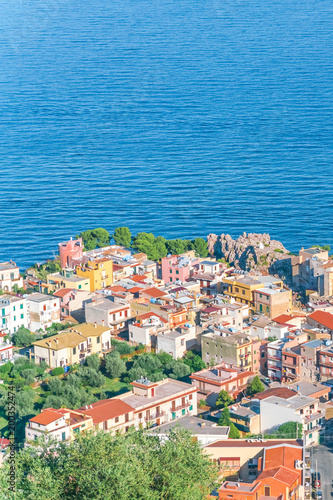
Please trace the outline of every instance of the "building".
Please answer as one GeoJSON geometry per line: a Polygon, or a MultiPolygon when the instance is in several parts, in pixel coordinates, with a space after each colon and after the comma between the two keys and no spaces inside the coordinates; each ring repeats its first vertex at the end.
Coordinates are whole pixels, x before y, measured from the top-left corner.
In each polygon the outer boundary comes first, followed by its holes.
{"type": "Polygon", "coordinates": [[[281,339],[288,335],[291,328],[291,326],[287,324],[281,324],[274,321],[265,316],[261,316],[253,318],[255,320],[251,324],[251,333],[253,336],[257,336],[261,339],[266,339],[269,337],[274,337],[277,339],[281,339]]]}
{"type": "Polygon", "coordinates": [[[33,343],[34,349],[34,358],[36,363],[39,364],[44,361],[52,368],[63,367],[78,363],[83,363],[87,356],[94,354],[102,355],[111,349],[111,331],[110,327],[104,327],[96,324],[84,323],[60,332],[56,335],[37,341],[33,343]]]}
{"type": "Polygon", "coordinates": [[[173,356],[174,359],[182,358],[187,351],[195,347],[197,343],[196,330],[195,326],[188,323],[187,322],[184,326],[180,327],[175,330],[167,331],[163,331],[156,334],[156,353],[165,352],[173,356]]]}
{"type": "Polygon", "coordinates": [[[317,291],[320,296],[325,295],[324,288],[324,271],[322,266],[329,261],[328,251],[322,249],[318,247],[315,248],[301,249],[298,256],[293,256],[291,259],[292,273],[292,281],[294,286],[303,289],[308,289],[317,291]]]}
{"type": "Polygon", "coordinates": [[[80,266],[76,266],[76,272],[77,276],[90,280],[90,291],[100,290],[107,287],[112,285],[113,281],[113,260],[106,258],[100,258],[98,259],[90,260],[85,264],[80,266]]]}
{"type": "Polygon", "coordinates": [[[147,312],[149,313],[144,313],[137,316],[134,322],[129,324],[129,340],[132,342],[149,346],[156,345],[156,335],[161,332],[168,329],[168,321],[162,317],[158,315],[153,312],[147,312]]]}
{"type": "Polygon", "coordinates": [[[307,316],[307,323],[310,325],[320,329],[323,329],[332,336],[333,334],[333,315],[328,312],[322,311],[315,311],[307,316]]]}
{"type": "Polygon", "coordinates": [[[250,336],[243,333],[233,333],[228,329],[220,328],[201,335],[202,359],[207,363],[219,364],[223,362],[237,366],[241,368],[245,368],[254,372],[259,372],[260,366],[260,341],[251,338],[250,336]]]}
{"type": "MultiPolygon", "coordinates": [[[[240,485],[257,480],[262,471],[271,466],[275,467],[275,462],[270,458],[275,456],[280,466],[293,468],[296,465],[295,460],[303,461],[303,443],[299,440],[290,439],[282,440],[229,439],[227,440],[220,440],[205,446],[204,450],[220,467],[221,475],[229,480],[232,479],[240,485]],[[273,450],[267,455],[267,450],[273,450]]],[[[226,494],[233,495],[232,491],[228,491],[224,488],[225,499],[236,498],[243,500],[250,498],[256,500],[257,497],[248,496],[253,486],[242,491],[244,496],[231,497],[226,494]]],[[[233,493],[237,493],[236,487],[233,493]]]]}
{"type": "Polygon", "coordinates": [[[3,290],[3,292],[11,292],[14,286],[21,288],[23,287],[23,278],[20,276],[19,269],[13,261],[6,262],[0,263],[0,290],[3,290]]]}
{"type": "Polygon", "coordinates": [[[60,298],[36,292],[31,294],[27,298],[27,302],[29,310],[29,328],[34,332],[41,330],[45,331],[47,327],[48,328],[54,323],[60,322],[60,298]]]}
{"type": "Polygon", "coordinates": [[[96,294],[89,291],[83,290],[79,290],[67,288],[62,288],[53,293],[53,297],[58,297],[60,300],[60,316],[61,320],[68,318],[70,316],[76,320],[80,322],[84,322],[85,318],[84,303],[90,299],[95,298],[101,298],[96,294]]]}
{"type": "Polygon", "coordinates": [[[324,346],[317,350],[317,364],[321,378],[325,380],[332,378],[333,374],[333,349],[332,342],[333,341],[329,340],[325,342],[324,346]]]}
{"type": "Polygon", "coordinates": [[[41,413],[30,419],[25,429],[25,439],[26,445],[30,445],[39,438],[45,438],[45,440],[54,439],[58,441],[72,441],[77,433],[83,432],[84,433],[93,429],[93,423],[92,418],[76,411],[65,408],[58,409],[48,408],[41,411],[41,413]]]}
{"type": "Polygon", "coordinates": [[[131,308],[127,301],[123,300],[120,302],[114,302],[111,297],[101,297],[87,300],[84,305],[85,311],[85,318],[88,323],[96,323],[99,325],[111,327],[110,328],[113,333],[122,331],[127,328],[131,315],[131,308]]]}
{"type": "Polygon", "coordinates": [[[198,388],[200,392],[207,394],[207,401],[211,406],[215,405],[219,393],[223,390],[227,391],[230,397],[236,399],[243,394],[246,389],[250,377],[255,374],[251,371],[246,371],[241,369],[236,366],[230,365],[226,363],[222,363],[213,367],[202,370],[191,374],[190,377],[193,385],[198,388]]]}
{"type": "Polygon", "coordinates": [[[238,302],[250,305],[250,307],[255,308],[254,292],[259,289],[263,289],[268,287],[274,287],[274,289],[283,289],[283,284],[281,280],[272,276],[263,276],[239,275],[237,276],[232,276],[224,278],[223,281],[227,286],[228,289],[227,294],[232,297],[238,302]]]}
{"type": "Polygon", "coordinates": [[[278,287],[274,288],[271,286],[262,288],[253,291],[254,304],[254,308],[256,312],[261,313],[271,319],[282,314],[289,314],[292,310],[292,291],[288,289],[278,287]]]}
{"type": "Polygon", "coordinates": [[[299,334],[293,336],[289,335],[288,337],[268,343],[267,346],[267,359],[268,377],[275,381],[288,380],[293,380],[301,376],[301,367],[302,359],[300,355],[300,346],[306,339],[306,334],[302,334],[299,331],[299,334]]]}
{"type": "Polygon", "coordinates": [[[39,291],[43,293],[52,293],[58,290],[63,288],[70,289],[83,290],[90,291],[90,280],[86,277],[82,277],[75,275],[74,270],[69,268],[61,269],[61,272],[54,273],[47,275],[46,282],[39,283],[39,291]]]}
{"type": "Polygon", "coordinates": [[[25,298],[11,295],[2,295],[0,298],[0,329],[7,334],[13,335],[20,327],[28,328],[28,311],[27,302],[25,298]]]}
{"type": "Polygon", "coordinates": [[[192,440],[197,441],[202,447],[218,440],[227,440],[229,435],[230,428],[227,426],[218,426],[216,423],[193,416],[185,416],[178,420],[174,420],[165,424],[155,427],[149,432],[153,435],[157,435],[160,440],[164,441],[168,439],[169,432],[178,428],[187,429],[192,435],[192,440]]]}
{"type": "Polygon", "coordinates": [[[162,273],[162,278],[165,283],[172,283],[177,281],[184,282],[189,280],[192,271],[195,265],[199,264],[199,258],[192,258],[186,255],[171,255],[173,256],[168,256],[161,259],[162,273]]]}
{"type": "Polygon", "coordinates": [[[78,410],[93,418],[94,428],[111,432],[128,431],[131,426],[137,429],[149,427],[153,425],[160,425],[171,421],[175,421],[187,415],[194,416],[197,412],[197,389],[188,384],[177,380],[167,379],[154,383],[145,378],[132,382],[132,392],[123,394],[114,398],[107,400],[103,400],[78,410]]]}
{"type": "Polygon", "coordinates": [[[5,363],[13,359],[13,353],[14,345],[10,343],[9,339],[5,340],[6,335],[4,332],[0,332],[0,365],[5,363]]]}
{"type": "Polygon", "coordinates": [[[70,241],[59,243],[58,245],[60,261],[61,268],[73,267],[73,260],[81,260],[83,256],[83,245],[82,238],[80,238],[73,240],[71,237],[70,241]]]}

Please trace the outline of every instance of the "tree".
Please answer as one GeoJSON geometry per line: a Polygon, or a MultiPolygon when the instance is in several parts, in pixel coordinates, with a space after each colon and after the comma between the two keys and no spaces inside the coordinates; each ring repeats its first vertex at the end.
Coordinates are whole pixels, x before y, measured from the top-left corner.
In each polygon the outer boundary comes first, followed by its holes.
{"type": "Polygon", "coordinates": [[[230,422],[230,424],[229,439],[239,439],[240,437],[240,433],[239,431],[233,422],[230,422]]]}
{"type": "Polygon", "coordinates": [[[113,238],[116,244],[119,245],[126,246],[124,247],[129,248],[131,245],[131,233],[128,227],[118,227],[117,229],[116,227],[114,234],[113,233],[113,238]]]}
{"type": "MultiPolygon", "coordinates": [[[[144,500],[173,500],[183,498],[187,500],[201,500],[207,497],[213,488],[218,477],[218,468],[202,450],[198,443],[194,441],[189,433],[180,428],[170,432],[168,440],[162,444],[157,437],[139,431],[113,436],[109,433],[100,432],[96,434],[79,435],[75,441],[69,444],[59,443],[48,446],[42,445],[38,451],[35,447],[25,447],[16,454],[16,490],[11,498],[9,494],[5,497],[17,500],[48,500],[52,499],[103,500],[113,499],[126,500],[134,498],[144,500]]],[[[11,464],[6,460],[0,470],[0,484],[1,490],[8,492],[8,480],[11,464]]]]}
{"type": "Polygon", "coordinates": [[[184,362],[186,364],[190,367],[192,373],[195,372],[199,371],[205,368],[206,364],[199,355],[195,354],[191,351],[188,351],[188,352],[185,357],[184,362]]]}
{"type": "Polygon", "coordinates": [[[165,366],[165,370],[169,377],[175,379],[179,379],[184,377],[190,374],[192,372],[191,371],[188,365],[179,360],[173,360],[173,361],[169,363],[165,366]]]}
{"type": "Polygon", "coordinates": [[[218,423],[219,426],[230,426],[231,422],[230,417],[230,412],[228,408],[226,406],[221,413],[218,423]]]}
{"type": "Polygon", "coordinates": [[[99,354],[92,354],[86,358],[86,363],[88,367],[98,371],[100,367],[100,359],[98,355],[99,354]]]}
{"type": "Polygon", "coordinates": [[[226,407],[233,403],[234,401],[229,395],[227,391],[225,390],[221,390],[219,394],[216,402],[216,406],[221,406],[226,407]]]}
{"type": "Polygon", "coordinates": [[[207,245],[207,242],[202,238],[195,238],[193,241],[193,243],[196,254],[197,255],[201,257],[207,257],[209,253],[207,245]]]}
{"type": "Polygon", "coordinates": [[[106,355],[105,362],[105,369],[108,374],[111,378],[119,378],[122,374],[126,372],[126,365],[124,361],[120,358],[120,356],[119,352],[115,351],[114,351],[106,355]]]}
{"type": "Polygon", "coordinates": [[[258,375],[256,375],[250,383],[247,388],[247,394],[249,395],[253,395],[257,393],[265,391],[264,390],[264,386],[261,381],[258,375]]]}
{"type": "Polygon", "coordinates": [[[187,250],[186,245],[183,240],[179,239],[174,239],[176,240],[168,240],[166,244],[166,246],[169,254],[170,253],[175,255],[179,255],[185,253],[187,250]]]}
{"type": "Polygon", "coordinates": [[[48,390],[53,394],[58,396],[62,394],[63,390],[63,382],[57,377],[51,377],[48,382],[48,390]]]}
{"type": "Polygon", "coordinates": [[[85,250],[94,250],[92,249],[108,246],[110,242],[110,235],[106,229],[100,228],[95,228],[95,229],[82,232],[79,236],[82,238],[85,250]]]}
{"type": "Polygon", "coordinates": [[[120,341],[113,345],[115,345],[115,351],[117,351],[120,355],[131,354],[135,349],[126,342],[122,341],[120,341]]]}
{"type": "Polygon", "coordinates": [[[101,387],[105,382],[105,377],[99,372],[98,372],[92,368],[87,367],[83,366],[80,366],[77,372],[77,374],[80,378],[83,384],[83,385],[87,385],[91,387],[101,387]]]}
{"type": "Polygon", "coordinates": [[[161,362],[156,356],[146,353],[144,353],[135,360],[133,364],[133,368],[140,368],[144,369],[146,373],[151,374],[158,371],[162,367],[162,363],[161,362]]]}
{"type": "Polygon", "coordinates": [[[12,339],[14,345],[17,346],[22,346],[26,347],[31,345],[36,339],[36,335],[30,332],[30,330],[22,326],[21,326],[13,336],[12,339]]]}

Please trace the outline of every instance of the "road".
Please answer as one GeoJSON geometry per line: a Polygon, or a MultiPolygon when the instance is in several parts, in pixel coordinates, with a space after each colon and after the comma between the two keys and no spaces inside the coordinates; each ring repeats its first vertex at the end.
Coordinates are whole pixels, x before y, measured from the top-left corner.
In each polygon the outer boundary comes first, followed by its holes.
{"type": "Polygon", "coordinates": [[[312,469],[315,473],[316,469],[316,460],[317,462],[317,469],[321,476],[321,489],[323,496],[323,500],[327,500],[331,499],[332,486],[333,474],[333,441],[329,443],[324,444],[313,447],[313,456],[312,469]]]}

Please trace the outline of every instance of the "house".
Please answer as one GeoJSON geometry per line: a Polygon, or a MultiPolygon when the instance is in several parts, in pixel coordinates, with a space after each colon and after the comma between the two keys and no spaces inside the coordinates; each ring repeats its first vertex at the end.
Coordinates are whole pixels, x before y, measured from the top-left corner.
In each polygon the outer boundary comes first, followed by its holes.
{"type": "Polygon", "coordinates": [[[31,294],[27,296],[27,302],[29,310],[29,328],[34,332],[41,330],[45,331],[48,328],[54,323],[60,322],[60,298],[36,292],[31,294]]]}
{"type": "Polygon", "coordinates": [[[101,297],[92,292],[84,290],[79,290],[68,288],[62,288],[53,293],[53,297],[58,297],[60,300],[60,316],[61,320],[62,320],[70,316],[76,319],[77,321],[82,322],[85,320],[84,303],[90,299],[97,298],[101,297]]]}
{"type": "Polygon", "coordinates": [[[223,282],[227,285],[228,289],[227,294],[232,297],[238,302],[247,304],[251,307],[255,309],[254,292],[259,289],[263,289],[268,287],[274,287],[274,289],[283,289],[283,284],[281,280],[272,276],[268,276],[248,275],[244,275],[230,276],[223,279],[223,282]]]}
{"type": "Polygon", "coordinates": [[[180,420],[176,420],[154,427],[151,431],[147,431],[151,434],[158,436],[160,440],[164,441],[168,439],[169,432],[178,428],[186,429],[192,434],[192,440],[197,441],[202,447],[218,440],[227,440],[229,435],[230,428],[227,426],[218,426],[216,423],[193,416],[184,416],[180,420]]]}
{"type": "Polygon", "coordinates": [[[77,433],[83,432],[84,433],[93,429],[93,422],[92,418],[79,412],[65,408],[62,408],[57,410],[53,408],[42,409],[40,414],[30,418],[25,429],[25,446],[30,445],[39,438],[43,437],[47,440],[51,439],[55,439],[59,441],[72,441],[77,433]]]}
{"type": "Polygon", "coordinates": [[[290,335],[285,338],[267,343],[267,360],[268,376],[273,380],[279,381],[284,380],[293,380],[296,378],[301,376],[301,365],[302,359],[300,355],[300,346],[306,339],[306,335],[299,331],[296,331],[295,335],[290,335]]]}
{"type": "Polygon", "coordinates": [[[11,292],[14,286],[21,288],[23,287],[23,279],[20,275],[18,266],[12,261],[4,262],[0,263],[0,289],[4,292],[11,292]]]}
{"type": "Polygon", "coordinates": [[[137,429],[149,427],[152,425],[160,425],[171,421],[175,421],[187,415],[194,416],[197,412],[197,389],[186,383],[171,379],[167,379],[154,383],[145,378],[142,378],[131,383],[132,387],[132,392],[128,392],[114,398],[97,402],[77,410],[93,418],[94,428],[114,433],[121,431],[128,431],[131,426],[137,429]]]}
{"type": "Polygon", "coordinates": [[[78,277],[84,278],[90,280],[90,291],[93,292],[104,288],[112,285],[113,281],[113,262],[111,259],[105,258],[97,258],[89,260],[86,264],[76,266],[76,273],[78,277]]]}
{"type": "Polygon", "coordinates": [[[0,437],[0,468],[5,458],[7,452],[10,448],[10,444],[11,444],[10,440],[3,437],[0,437]]]}
{"type": "Polygon", "coordinates": [[[84,305],[85,313],[85,318],[88,323],[96,323],[99,325],[111,327],[110,328],[113,333],[122,331],[127,328],[128,322],[131,317],[131,308],[125,299],[120,302],[114,302],[111,297],[101,297],[87,300],[84,305]]]}
{"type": "Polygon", "coordinates": [[[316,246],[316,248],[302,249],[299,251],[299,255],[291,258],[292,276],[293,285],[299,288],[313,290],[317,292],[319,296],[329,296],[333,295],[333,261],[329,258],[327,249],[326,251],[316,246]]]}
{"type": "Polygon", "coordinates": [[[149,346],[156,345],[156,334],[168,329],[168,321],[162,317],[158,315],[153,312],[149,312],[138,315],[133,323],[129,324],[129,340],[138,344],[143,344],[149,346]]]}
{"type": "MultiPolygon", "coordinates": [[[[204,450],[207,455],[219,465],[221,474],[225,477],[232,478],[237,485],[242,485],[256,481],[262,472],[268,468],[275,467],[274,456],[278,462],[278,465],[292,469],[299,465],[296,460],[302,463],[303,457],[303,445],[302,441],[293,439],[277,440],[245,439],[230,439],[226,440],[220,440],[207,445],[204,450]],[[272,450],[268,454],[267,450],[272,450]]],[[[250,499],[256,500],[256,496],[249,496],[254,485],[247,485],[247,489],[237,491],[237,487],[229,489],[226,484],[222,490],[223,494],[220,498],[227,500],[231,498],[235,498],[243,500],[250,499]],[[226,496],[236,494],[242,492],[242,496],[226,496]]]]}
{"type": "Polygon", "coordinates": [[[317,350],[317,363],[320,375],[324,381],[325,380],[332,378],[333,372],[333,349],[331,339],[324,342],[324,346],[317,350]]]}
{"type": "Polygon", "coordinates": [[[60,272],[48,274],[46,278],[46,282],[41,282],[39,285],[39,291],[42,293],[52,293],[60,289],[65,288],[90,291],[90,281],[88,277],[81,277],[74,274],[74,269],[67,268],[60,271],[60,272]]]}
{"type": "Polygon", "coordinates": [[[156,334],[156,353],[165,352],[172,355],[174,359],[182,358],[188,350],[196,346],[197,343],[196,330],[195,326],[187,323],[185,325],[174,330],[167,331],[163,331],[156,334]]]}
{"type": "Polygon", "coordinates": [[[333,315],[328,312],[322,311],[316,311],[307,316],[307,322],[314,327],[326,330],[331,336],[332,338],[333,332],[333,315]]]}
{"type": "Polygon", "coordinates": [[[36,363],[39,364],[44,360],[52,368],[68,366],[77,363],[82,363],[86,358],[92,354],[102,355],[111,349],[111,331],[110,327],[104,327],[96,324],[84,323],[60,332],[56,335],[37,341],[33,343],[34,349],[34,358],[36,363]]]}
{"type": "Polygon", "coordinates": [[[222,363],[213,367],[204,369],[191,374],[190,377],[192,384],[199,389],[199,391],[208,394],[207,401],[212,407],[215,403],[219,393],[223,390],[227,391],[230,397],[236,399],[245,391],[250,377],[251,377],[255,374],[251,371],[241,369],[236,366],[226,363],[222,363]]]}
{"type": "Polygon", "coordinates": [[[254,307],[255,311],[263,314],[271,319],[282,314],[289,314],[292,310],[292,291],[289,289],[277,287],[269,286],[264,287],[253,291],[254,307]]]}
{"type": "Polygon", "coordinates": [[[266,339],[269,337],[274,337],[277,339],[281,339],[288,335],[291,328],[291,326],[287,324],[281,324],[276,322],[265,316],[258,317],[256,316],[251,324],[251,333],[253,336],[257,336],[261,339],[266,339]]]}
{"type": "Polygon", "coordinates": [[[5,363],[13,359],[13,353],[14,345],[10,343],[9,339],[5,340],[6,335],[4,332],[0,332],[0,365],[5,363]]]}
{"type": "Polygon", "coordinates": [[[250,336],[243,333],[232,332],[228,329],[221,327],[208,332],[201,335],[202,359],[207,363],[211,363],[218,364],[223,362],[245,368],[254,372],[259,372],[260,366],[260,341],[251,338],[250,336]]]}
{"type": "Polygon", "coordinates": [[[26,298],[6,294],[0,296],[0,329],[7,334],[13,335],[21,326],[27,328],[29,319],[28,316],[28,309],[27,302],[26,298]]]}
{"type": "Polygon", "coordinates": [[[193,258],[189,256],[185,255],[171,255],[161,259],[162,273],[162,278],[165,283],[173,283],[177,281],[183,282],[188,281],[194,268],[200,261],[198,258],[193,258]]]}
{"type": "Polygon", "coordinates": [[[66,267],[73,268],[73,260],[81,260],[83,256],[83,243],[82,238],[80,238],[73,240],[71,237],[70,241],[59,243],[58,246],[60,261],[61,268],[68,268],[66,267]]]}

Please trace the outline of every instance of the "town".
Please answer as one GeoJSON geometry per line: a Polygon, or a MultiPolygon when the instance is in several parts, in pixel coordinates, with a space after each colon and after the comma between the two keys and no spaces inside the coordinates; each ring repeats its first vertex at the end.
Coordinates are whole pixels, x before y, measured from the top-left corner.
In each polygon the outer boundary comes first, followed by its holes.
{"type": "MultiPolygon", "coordinates": [[[[329,450],[333,433],[333,263],[327,247],[315,246],[289,255],[277,246],[273,252],[283,273],[265,256],[245,269],[225,255],[217,255],[202,237],[194,240],[167,240],[143,232],[133,238],[128,228],[120,227],[111,235],[101,228],[83,233],[59,244],[57,257],[42,264],[36,264],[22,273],[14,261],[0,262],[0,469],[6,466],[10,449],[8,391],[16,393],[16,446],[23,450],[40,450],[45,446],[70,445],[83,436],[107,434],[111,438],[141,431],[165,444],[172,433],[184,428],[218,472],[208,494],[201,497],[222,500],[289,500],[331,497],[333,456],[329,450]]],[[[258,249],[263,256],[269,244],[258,241],[258,249]]]]}

